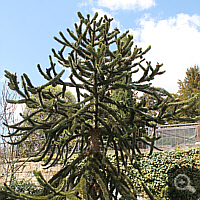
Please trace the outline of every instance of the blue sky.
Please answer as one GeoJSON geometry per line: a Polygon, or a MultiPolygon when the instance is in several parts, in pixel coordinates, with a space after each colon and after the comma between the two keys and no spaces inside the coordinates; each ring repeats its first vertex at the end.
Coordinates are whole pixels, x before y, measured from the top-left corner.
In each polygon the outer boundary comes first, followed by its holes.
{"type": "MultiPolygon", "coordinates": [[[[158,62],[164,64],[163,70],[167,70],[165,74],[156,78],[153,83],[156,86],[163,87],[174,94],[178,89],[177,79],[184,79],[187,68],[192,67],[196,64],[200,66],[200,56],[199,52],[200,42],[200,0],[104,0],[75,0],[71,1],[63,0],[0,0],[0,78],[2,82],[5,69],[13,73],[17,73],[19,78],[22,73],[27,73],[35,85],[39,85],[45,82],[35,66],[39,63],[44,70],[49,66],[48,56],[52,55],[51,50],[53,48],[58,51],[62,47],[52,37],[59,36],[58,32],[61,31],[67,36],[66,28],[73,29],[74,22],[78,22],[77,11],[81,11],[83,15],[89,14],[93,15],[96,11],[101,15],[107,14],[110,17],[114,17],[113,28],[118,27],[122,33],[128,28],[133,35],[135,43],[138,47],[147,48],[149,44],[153,47],[146,56],[147,60],[151,60],[154,66],[158,62]]],[[[60,65],[57,70],[61,70],[60,65]]],[[[66,73],[65,78],[67,77],[68,73],[66,73]]]]}

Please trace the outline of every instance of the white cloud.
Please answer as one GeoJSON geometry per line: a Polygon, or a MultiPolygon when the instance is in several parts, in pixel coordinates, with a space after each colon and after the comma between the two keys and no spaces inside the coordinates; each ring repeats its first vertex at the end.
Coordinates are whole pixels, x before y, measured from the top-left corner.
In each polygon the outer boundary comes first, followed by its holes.
{"type": "Polygon", "coordinates": [[[151,63],[155,66],[156,62],[163,63],[164,65],[162,70],[166,70],[166,73],[160,76],[157,76],[153,82],[154,85],[157,86],[162,87],[173,93],[177,92],[178,88],[178,84],[177,83],[178,79],[183,80],[185,77],[185,73],[188,67],[193,67],[195,64],[200,65],[199,47],[200,47],[200,16],[196,15],[190,16],[186,14],[179,14],[175,17],[172,17],[168,19],[157,21],[149,16],[146,16],[138,21],[141,28],[137,29],[130,29],[134,36],[135,43],[140,47],[146,48],[150,44],[153,48],[146,54],[145,58],[153,62],[151,63]]]}
{"type": "Polygon", "coordinates": [[[85,0],[80,3],[78,3],[78,7],[81,7],[91,5],[89,6],[93,5],[94,1],[93,3],[93,0],[85,0]]]}
{"type": "Polygon", "coordinates": [[[155,0],[122,0],[98,0],[98,5],[101,6],[106,7],[112,10],[122,9],[125,10],[144,10],[149,8],[153,6],[155,6],[155,0]]]}
{"type": "Polygon", "coordinates": [[[98,15],[97,20],[101,18],[99,17],[104,17],[102,16],[107,15],[108,18],[113,18],[113,17],[110,13],[105,11],[102,9],[97,8],[93,7],[92,9],[93,13],[98,12],[98,15]]]}

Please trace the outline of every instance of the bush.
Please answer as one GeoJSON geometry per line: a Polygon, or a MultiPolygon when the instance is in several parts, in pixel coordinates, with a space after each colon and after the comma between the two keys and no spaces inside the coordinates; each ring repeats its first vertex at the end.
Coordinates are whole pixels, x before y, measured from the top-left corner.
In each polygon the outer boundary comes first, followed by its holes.
{"type": "Polygon", "coordinates": [[[195,149],[185,150],[186,151],[180,150],[169,151],[161,152],[155,152],[150,156],[146,155],[145,154],[143,158],[138,156],[138,163],[143,174],[143,176],[139,175],[141,174],[137,170],[130,166],[129,168],[129,175],[135,187],[139,193],[144,193],[144,189],[141,188],[140,181],[145,181],[146,185],[154,195],[160,197],[160,198],[164,197],[171,200],[179,200],[177,199],[186,200],[195,200],[200,199],[200,148],[195,149]],[[196,193],[193,193],[188,190],[181,190],[176,188],[174,182],[175,179],[178,174],[184,174],[188,176],[190,180],[190,185],[196,189],[196,193]]]}
{"type": "MultiPolygon", "coordinates": [[[[9,185],[11,189],[15,191],[16,192],[23,193],[28,195],[32,195],[37,194],[41,192],[43,188],[39,186],[35,185],[37,184],[32,183],[31,179],[27,180],[24,180],[24,179],[20,181],[18,181],[15,179],[11,182],[13,183],[9,185]]],[[[0,187],[0,191],[6,191],[6,187],[5,186],[1,186],[3,187],[0,187]]],[[[14,198],[9,197],[5,197],[1,200],[11,200],[14,198]]]]}

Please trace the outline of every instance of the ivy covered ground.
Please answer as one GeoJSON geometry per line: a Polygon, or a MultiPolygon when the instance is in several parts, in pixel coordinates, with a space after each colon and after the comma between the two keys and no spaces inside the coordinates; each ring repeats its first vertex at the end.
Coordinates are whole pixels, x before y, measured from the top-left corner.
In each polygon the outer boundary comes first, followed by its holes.
{"type": "Polygon", "coordinates": [[[146,154],[143,158],[138,156],[140,168],[143,176],[140,175],[139,171],[135,169],[131,166],[128,166],[129,170],[129,175],[138,192],[142,194],[144,190],[141,186],[140,182],[143,181],[153,194],[159,198],[157,199],[183,200],[195,200],[200,199],[200,148],[194,148],[196,149],[182,150],[177,149],[173,151],[155,152],[150,156],[146,154]],[[188,176],[191,182],[188,184],[186,179],[184,183],[187,184],[182,186],[182,188],[186,187],[190,185],[195,188],[195,192],[193,193],[187,189],[183,190],[180,190],[180,186],[178,185],[179,189],[176,189],[174,181],[176,179],[179,174],[184,174],[182,178],[188,176]]]}

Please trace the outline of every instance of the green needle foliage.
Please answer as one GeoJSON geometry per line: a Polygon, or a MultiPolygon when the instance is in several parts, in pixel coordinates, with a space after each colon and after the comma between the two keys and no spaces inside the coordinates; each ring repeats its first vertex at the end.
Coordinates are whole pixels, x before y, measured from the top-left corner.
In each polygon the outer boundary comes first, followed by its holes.
{"type": "MultiPolygon", "coordinates": [[[[191,67],[187,69],[186,75],[183,81],[179,80],[178,83],[179,88],[178,93],[178,98],[182,100],[186,100],[188,97],[195,96],[193,95],[199,93],[200,89],[200,71],[198,65],[193,66],[195,67],[191,67]]],[[[184,116],[191,117],[195,117],[193,116],[199,115],[200,111],[199,104],[200,102],[198,98],[198,101],[196,105],[189,109],[188,109],[184,112],[184,116]]]]}
{"type": "MultiPolygon", "coordinates": [[[[80,24],[75,23],[75,32],[66,29],[73,42],[69,40],[60,32],[60,38],[54,37],[64,47],[59,51],[52,50],[54,56],[63,67],[71,69],[70,82],[61,80],[65,70],[57,73],[54,64],[50,56],[50,68],[46,69],[46,74],[38,64],[38,70],[48,82],[40,87],[34,87],[27,75],[23,74],[21,80],[23,85],[21,90],[16,75],[5,70],[5,75],[10,81],[9,85],[11,89],[17,91],[23,98],[19,100],[7,100],[11,103],[25,103],[27,107],[37,110],[26,116],[22,116],[23,120],[13,125],[5,125],[16,130],[7,136],[21,136],[19,141],[11,144],[16,145],[21,143],[36,132],[43,130],[46,140],[39,152],[31,159],[36,162],[46,158],[44,165],[48,168],[63,160],[63,168],[47,182],[39,171],[34,173],[39,183],[44,188],[40,195],[34,196],[17,193],[7,186],[7,191],[1,192],[2,195],[6,195],[20,199],[84,199],[93,200],[100,199],[105,200],[121,198],[125,200],[130,199],[136,199],[136,193],[130,180],[122,169],[127,169],[127,160],[140,171],[136,156],[140,152],[138,141],[150,146],[150,154],[153,150],[156,138],[155,131],[157,124],[163,124],[170,119],[177,119],[176,115],[197,99],[197,95],[184,102],[176,102],[172,95],[163,89],[152,87],[150,82],[157,75],[165,73],[159,69],[163,65],[158,63],[154,69],[149,62],[145,62],[144,55],[150,50],[151,45],[144,51],[136,46],[132,49],[134,37],[126,32],[121,35],[118,29],[110,30],[112,19],[108,19],[106,15],[97,20],[98,12],[91,19],[89,14],[84,18],[79,11],[80,24]],[[70,104],[63,99],[67,86],[76,88],[77,102],[70,104]],[[153,104],[146,105],[145,99],[138,100],[133,96],[137,92],[150,95],[155,99],[153,104]],[[152,127],[154,131],[151,137],[147,136],[143,139],[138,133],[139,129],[143,130],[146,126],[152,127]],[[58,85],[63,88],[61,93],[53,94],[45,89],[50,85],[54,87],[58,85]],[[108,149],[113,150],[116,161],[116,166],[111,163],[108,156],[108,149]],[[143,70],[143,76],[133,81],[130,77],[139,70],[143,70]],[[44,112],[47,117],[38,121],[34,116],[44,112]],[[53,121],[47,120],[56,112],[59,117],[53,121]],[[70,141],[76,141],[73,149],[68,149],[70,141]],[[173,107],[171,114],[165,111],[168,107],[173,107]],[[76,155],[73,162],[68,161],[70,157],[76,155]],[[182,105],[181,109],[176,109],[177,104],[182,105]],[[65,53],[66,48],[70,49],[69,54],[65,53]],[[157,95],[161,90],[164,96],[157,95]],[[79,152],[75,151],[78,144],[79,144],[79,152]],[[152,117],[151,112],[156,113],[152,117]],[[47,100],[52,103],[46,104],[47,100]]],[[[151,199],[155,199],[143,181],[141,184],[151,199]]]]}

